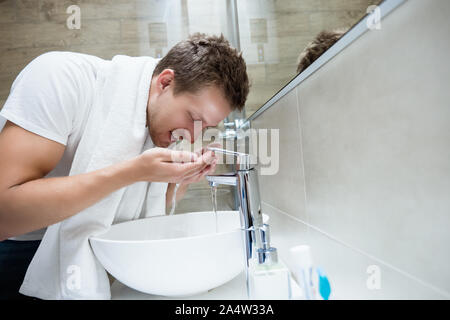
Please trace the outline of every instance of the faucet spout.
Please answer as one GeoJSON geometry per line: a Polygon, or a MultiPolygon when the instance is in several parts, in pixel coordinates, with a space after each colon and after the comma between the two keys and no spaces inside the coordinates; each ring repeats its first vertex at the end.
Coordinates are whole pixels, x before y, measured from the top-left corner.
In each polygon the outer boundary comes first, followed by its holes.
{"type": "Polygon", "coordinates": [[[227,185],[236,186],[237,184],[237,177],[235,173],[231,173],[227,174],[215,175],[210,175],[206,176],[207,181],[208,181],[210,186],[213,187],[219,185],[227,185]]]}
{"type": "Polygon", "coordinates": [[[239,198],[241,227],[244,232],[245,252],[247,263],[246,273],[247,279],[247,291],[248,289],[248,268],[251,260],[254,256],[256,251],[264,248],[263,238],[260,231],[264,224],[262,214],[257,169],[250,163],[250,155],[217,148],[207,148],[215,152],[235,156],[238,160],[237,168],[236,172],[230,174],[214,175],[206,176],[207,181],[209,181],[210,186],[214,187],[221,184],[232,185],[237,187],[239,198]]]}

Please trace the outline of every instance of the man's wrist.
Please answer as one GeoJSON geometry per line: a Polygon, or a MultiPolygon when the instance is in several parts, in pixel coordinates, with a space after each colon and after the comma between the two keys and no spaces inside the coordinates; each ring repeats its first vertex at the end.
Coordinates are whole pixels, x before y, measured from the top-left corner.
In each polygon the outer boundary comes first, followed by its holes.
{"type": "Polygon", "coordinates": [[[104,169],[104,173],[112,183],[117,185],[120,188],[138,182],[142,180],[139,174],[139,170],[138,165],[136,159],[130,159],[118,163],[104,169]]]}

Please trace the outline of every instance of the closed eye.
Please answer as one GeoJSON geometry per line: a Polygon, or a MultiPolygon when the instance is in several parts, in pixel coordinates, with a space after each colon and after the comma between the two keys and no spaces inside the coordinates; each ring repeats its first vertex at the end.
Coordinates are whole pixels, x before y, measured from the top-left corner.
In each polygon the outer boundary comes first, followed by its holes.
{"type": "Polygon", "coordinates": [[[188,112],[188,114],[191,120],[191,121],[195,122],[193,121],[201,121],[201,119],[195,119],[198,117],[196,117],[190,112],[188,112]]]}

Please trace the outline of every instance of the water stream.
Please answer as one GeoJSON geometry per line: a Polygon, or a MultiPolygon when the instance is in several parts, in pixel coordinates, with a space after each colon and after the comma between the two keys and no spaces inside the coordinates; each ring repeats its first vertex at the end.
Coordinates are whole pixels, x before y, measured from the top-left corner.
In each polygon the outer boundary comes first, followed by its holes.
{"type": "Polygon", "coordinates": [[[217,211],[217,188],[214,184],[212,187],[211,185],[211,196],[213,209],[213,213],[215,218],[215,231],[216,233],[218,232],[218,228],[217,211]]]}
{"type": "Polygon", "coordinates": [[[172,199],[172,203],[171,210],[169,214],[172,215],[174,214],[176,207],[176,197],[177,191],[179,187],[179,183],[177,183],[174,188],[172,199]]]}
{"type": "MultiPolygon", "coordinates": [[[[181,151],[183,150],[182,144],[184,140],[176,136],[175,137],[173,132],[172,135],[176,140],[177,141],[173,143],[168,147],[170,150],[181,151]]],[[[177,183],[174,188],[172,199],[172,203],[171,210],[169,214],[169,215],[173,215],[175,211],[176,207],[176,197],[177,191],[179,187],[179,183],[177,183]]]]}

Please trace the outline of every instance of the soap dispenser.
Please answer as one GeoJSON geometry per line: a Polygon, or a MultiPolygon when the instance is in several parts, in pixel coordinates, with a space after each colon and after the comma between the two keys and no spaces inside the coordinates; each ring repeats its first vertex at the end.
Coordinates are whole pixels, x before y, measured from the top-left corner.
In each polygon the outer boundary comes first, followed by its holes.
{"type": "Polygon", "coordinates": [[[270,246],[269,231],[269,224],[264,224],[263,226],[259,227],[254,230],[256,236],[259,236],[261,241],[261,247],[256,249],[256,257],[249,265],[249,299],[262,299],[266,300],[277,299],[291,299],[291,290],[289,269],[280,261],[278,259],[277,249],[270,246]]]}

